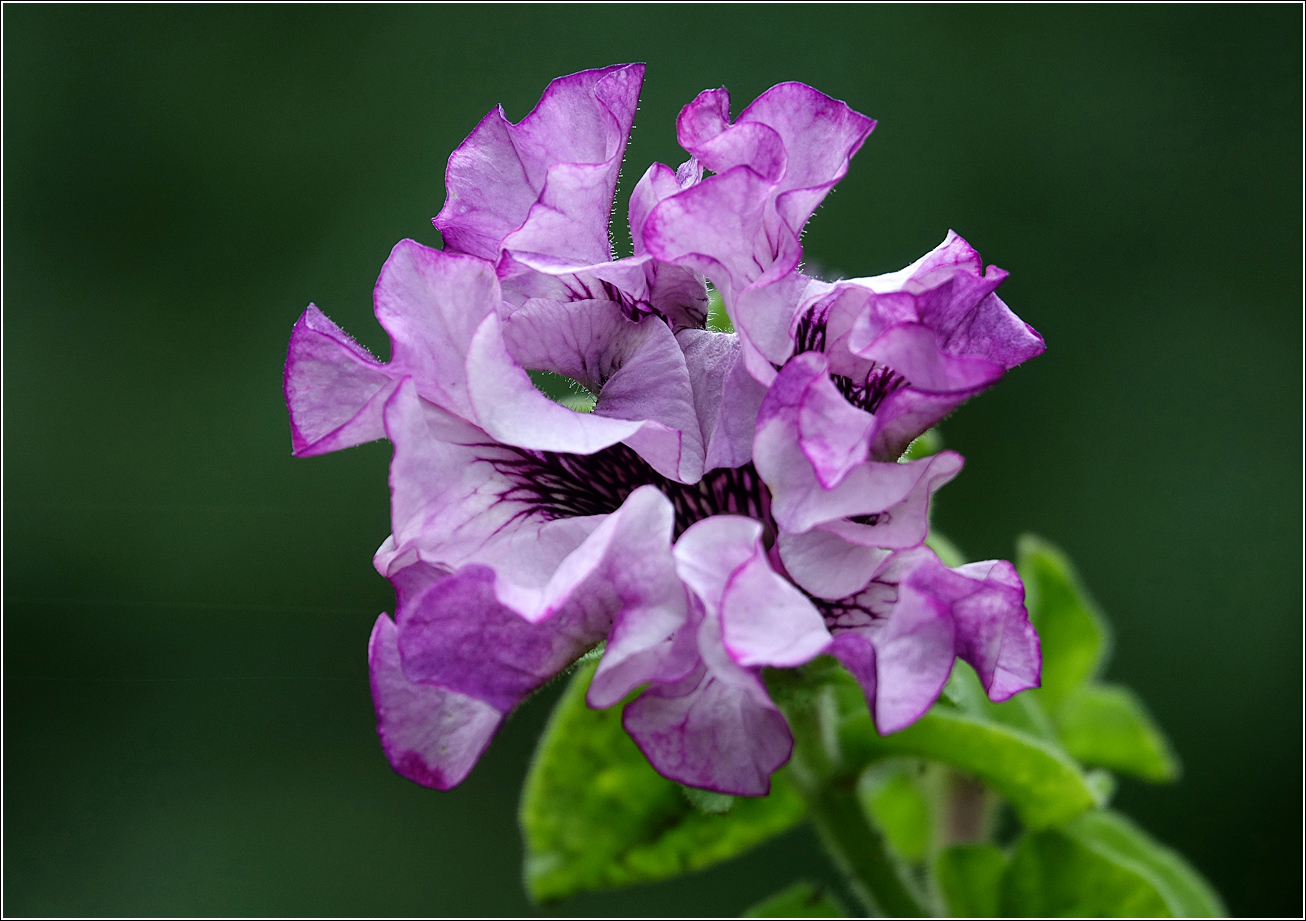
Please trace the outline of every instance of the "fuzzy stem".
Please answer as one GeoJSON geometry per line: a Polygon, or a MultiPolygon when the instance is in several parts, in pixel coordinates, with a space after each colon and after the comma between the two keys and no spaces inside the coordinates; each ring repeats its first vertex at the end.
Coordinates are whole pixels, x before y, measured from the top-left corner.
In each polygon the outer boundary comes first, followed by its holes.
{"type": "Polygon", "coordinates": [[[929,914],[902,876],[879,830],[871,824],[852,788],[841,785],[825,785],[811,792],[807,800],[811,816],[826,850],[848,878],[852,889],[870,911],[888,917],[925,917],[929,914]]]}
{"type": "Polygon", "coordinates": [[[792,777],[808,804],[809,812],[825,848],[848,879],[855,894],[872,914],[894,917],[924,917],[930,914],[908,883],[881,834],[864,809],[855,791],[857,776],[845,763],[834,731],[838,716],[833,695],[827,690],[802,700],[793,700],[785,709],[795,738],[792,777]]]}

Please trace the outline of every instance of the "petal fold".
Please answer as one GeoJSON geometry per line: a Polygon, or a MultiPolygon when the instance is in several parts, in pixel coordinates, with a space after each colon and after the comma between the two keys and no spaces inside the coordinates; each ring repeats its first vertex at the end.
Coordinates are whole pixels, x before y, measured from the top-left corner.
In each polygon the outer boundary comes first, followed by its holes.
{"type": "Polygon", "coordinates": [[[446,174],[447,201],[433,222],[443,235],[446,247],[497,262],[508,237],[521,229],[515,244],[529,251],[557,252],[560,245],[569,257],[588,264],[610,259],[607,230],[621,160],[633,121],[644,73],[642,63],[584,71],[552,81],[535,108],[516,125],[509,122],[500,106],[490,112],[451,156],[446,174]],[[548,232],[561,229],[565,233],[550,242],[548,232]]]}
{"type": "Polygon", "coordinates": [[[488,745],[505,715],[488,703],[442,688],[413,682],[405,676],[401,667],[397,629],[384,613],[377,620],[369,642],[368,653],[371,689],[376,712],[378,732],[386,757],[397,774],[424,786],[446,790],[458,785],[468,774],[488,745]]]}

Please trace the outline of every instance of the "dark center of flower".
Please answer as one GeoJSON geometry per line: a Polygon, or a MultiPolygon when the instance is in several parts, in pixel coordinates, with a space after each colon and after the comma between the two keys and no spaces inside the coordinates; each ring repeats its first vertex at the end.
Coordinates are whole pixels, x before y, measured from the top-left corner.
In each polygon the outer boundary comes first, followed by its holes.
{"type": "Polygon", "coordinates": [[[670,500],[675,511],[674,538],[678,538],[691,524],[717,514],[739,514],[762,521],[771,535],[774,531],[769,514],[770,495],[751,463],[738,468],[720,468],[709,472],[696,484],[682,484],[658,474],[632,449],[620,443],[588,456],[502,447],[509,455],[487,461],[512,484],[501,496],[501,500],[523,504],[523,515],[535,515],[547,520],[614,513],[634,490],[645,485],[655,486],[670,500]]]}
{"type": "MultiPolygon", "coordinates": [[[[887,366],[872,362],[865,374],[855,378],[831,373],[831,379],[837,389],[850,404],[871,413],[875,412],[887,396],[910,383],[905,377],[887,366]]],[[[803,316],[795,331],[795,355],[811,351],[825,353],[827,344],[828,309],[824,311],[813,309],[803,316]]]]}
{"type": "Polygon", "coordinates": [[[842,375],[831,375],[832,382],[849,403],[872,414],[876,411],[887,396],[907,384],[906,378],[887,366],[873,364],[863,377],[857,379],[842,375]]]}

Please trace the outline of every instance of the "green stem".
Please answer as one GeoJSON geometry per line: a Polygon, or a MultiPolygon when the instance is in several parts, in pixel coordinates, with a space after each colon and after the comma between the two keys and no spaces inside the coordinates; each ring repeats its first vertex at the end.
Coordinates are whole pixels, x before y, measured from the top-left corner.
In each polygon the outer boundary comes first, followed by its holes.
{"type": "Polygon", "coordinates": [[[844,786],[825,785],[812,791],[808,799],[810,813],[824,845],[836,863],[847,876],[855,893],[871,911],[889,917],[925,917],[929,914],[903,878],[893,857],[888,851],[882,834],[869,821],[853,789],[844,786]]]}
{"type": "Polygon", "coordinates": [[[848,879],[855,894],[871,913],[892,917],[925,917],[930,914],[904,877],[883,836],[864,809],[855,791],[858,771],[846,763],[838,743],[837,727],[838,713],[833,694],[826,688],[814,694],[791,699],[785,708],[795,740],[791,776],[807,802],[811,816],[826,849],[848,879]]]}

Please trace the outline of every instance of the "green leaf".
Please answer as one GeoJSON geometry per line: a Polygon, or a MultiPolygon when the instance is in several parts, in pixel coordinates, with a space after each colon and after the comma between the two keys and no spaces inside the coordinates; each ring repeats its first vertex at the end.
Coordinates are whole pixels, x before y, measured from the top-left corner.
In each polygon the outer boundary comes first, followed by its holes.
{"type": "Polygon", "coordinates": [[[864,765],[884,758],[909,756],[942,762],[969,773],[986,782],[1009,801],[1024,824],[1034,829],[1062,823],[1098,803],[1079,766],[1054,744],[1009,726],[989,722],[951,707],[937,706],[912,725],[888,736],[879,736],[863,706],[861,714],[845,716],[839,728],[839,741],[850,766],[864,765]]]}
{"type": "Polygon", "coordinates": [[[1158,842],[1122,814],[1109,810],[1093,810],[1080,816],[1066,827],[1065,832],[1085,846],[1112,853],[1120,860],[1129,861],[1141,868],[1161,894],[1173,915],[1180,917],[1225,917],[1226,911],[1219,896],[1211,885],[1180,854],[1158,842]]]}
{"type": "Polygon", "coordinates": [[[1084,592],[1070,562],[1060,550],[1037,537],[1025,535],[1018,542],[1018,569],[1026,589],[1026,602],[1030,618],[1040,637],[1043,657],[1042,686],[1037,692],[1049,713],[1055,715],[1062,702],[1098,673],[1104,661],[1108,646],[1109,634],[1105,621],[1084,592]]]}
{"type": "Polygon", "coordinates": [[[942,450],[944,446],[943,438],[936,428],[931,428],[911,442],[900,457],[898,462],[907,462],[931,456],[942,450]]]}
{"type": "Polygon", "coordinates": [[[1174,914],[1155,884],[1137,863],[1121,859],[1114,852],[1084,843],[1060,830],[1045,830],[1027,833],[1020,842],[1002,880],[997,914],[1018,917],[1170,917],[1174,914]]]}
{"type": "Polygon", "coordinates": [[[800,881],[747,910],[742,916],[752,918],[791,917],[847,917],[846,912],[838,902],[821,888],[807,881],[800,881]]]}
{"type": "Polygon", "coordinates": [[[952,846],[941,851],[935,861],[936,876],[949,917],[994,917],[998,915],[999,890],[1002,878],[1009,861],[1007,854],[1000,848],[987,844],[968,844],[952,846]]]}
{"type": "Polygon", "coordinates": [[[598,398],[583,385],[575,380],[554,372],[542,371],[529,371],[528,373],[535,387],[551,399],[575,411],[585,413],[592,412],[598,398]]]}
{"type": "Polygon", "coordinates": [[[692,806],[679,785],[656,774],[621,726],[621,707],[591,711],[583,700],[597,662],[581,664],[551,717],[541,739],[523,791],[520,816],[525,842],[525,875],[528,891],[537,900],[559,899],[580,891],[613,887],[668,878],[730,858],[796,825],[805,815],[805,805],[781,772],[774,777],[770,797],[736,799],[727,814],[710,815],[692,806]]]}
{"type": "Polygon", "coordinates": [[[733,333],[735,328],[724,306],[722,295],[718,289],[709,284],[708,289],[708,313],[705,324],[707,329],[716,332],[733,333]]]}
{"type": "Polygon", "coordinates": [[[858,786],[859,800],[883,833],[890,846],[897,855],[912,863],[921,863],[929,851],[933,824],[929,800],[916,772],[909,764],[886,765],[887,770],[872,769],[863,774],[858,786]]]}
{"type": "Polygon", "coordinates": [[[1163,782],[1175,780],[1179,773],[1179,763],[1166,739],[1135,695],[1124,687],[1095,683],[1070,695],[1057,713],[1057,725],[1062,744],[1069,753],[1084,763],[1131,774],[1153,782],[1163,782]]]}
{"type": "Polygon", "coordinates": [[[1032,833],[1024,837],[1002,881],[999,909],[1002,914],[1046,917],[1076,915],[1119,917],[1130,916],[1222,917],[1225,909],[1213,888],[1176,852],[1158,843],[1124,816],[1108,810],[1094,810],[1081,815],[1061,829],[1032,833]]]}

